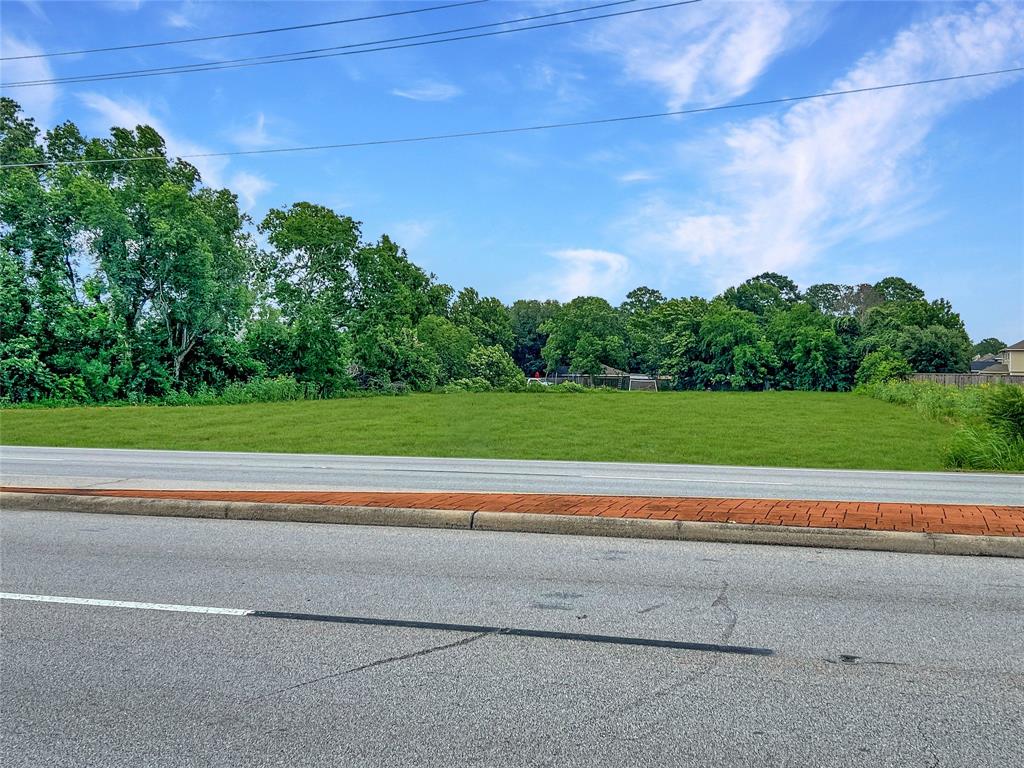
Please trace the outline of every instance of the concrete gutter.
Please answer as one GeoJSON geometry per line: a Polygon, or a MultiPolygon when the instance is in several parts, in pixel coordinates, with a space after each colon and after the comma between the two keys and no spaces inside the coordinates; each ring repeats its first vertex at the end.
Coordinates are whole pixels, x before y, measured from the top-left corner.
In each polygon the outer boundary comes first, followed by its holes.
{"type": "Polygon", "coordinates": [[[66,494],[4,492],[0,496],[0,509],[290,522],[396,526],[691,541],[778,545],[913,553],[1024,558],[1024,537],[986,536],[740,524],[506,512],[489,512],[327,505],[91,496],[66,494]]]}

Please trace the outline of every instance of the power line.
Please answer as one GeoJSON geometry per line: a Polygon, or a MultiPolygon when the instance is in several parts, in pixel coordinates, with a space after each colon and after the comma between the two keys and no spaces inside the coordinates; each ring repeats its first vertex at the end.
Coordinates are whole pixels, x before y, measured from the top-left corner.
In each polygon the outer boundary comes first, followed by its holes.
{"type": "MultiPolygon", "coordinates": [[[[633,3],[638,0],[615,0],[607,2],[544,14],[406,36],[336,46],[202,63],[132,70],[9,83],[3,87],[26,87],[62,83],[91,82],[225,69],[298,61],[421,46],[451,41],[476,38],[559,25],[559,23],[537,25],[490,33],[401,45],[391,45],[375,48],[366,47],[419,39],[531,21],[633,3]],[[331,51],[344,51],[341,53],[324,53],[331,51]]],[[[688,4],[702,0],[686,0],[686,2],[673,2],[668,5],[688,4]]],[[[652,8],[639,9],[627,12],[633,13],[645,10],[653,10],[666,6],[657,6],[652,8]]],[[[592,19],[624,14],[606,14],[599,16],[586,17],[592,19]]],[[[576,19],[562,24],[583,21],[588,19],[576,19]]]]}
{"type": "MultiPolygon", "coordinates": [[[[1024,72],[1024,67],[995,70],[825,92],[663,112],[506,128],[480,130],[399,138],[293,147],[186,154],[177,157],[184,160],[249,155],[261,155],[424,142],[463,138],[508,134],[634,121],[788,103],[954,81],[1005,74],[1024,72]]],[[[48,161],[6,164],[0,165],[0,169],[32,167],[93,165],[137,161],[168,160],[163,154],[117,158],[87,159],[67,161],[48,161]]]]}
{"type": "Polygon", "coordinates": [[[428,12],[488,2],[490,0],[464,0],[464,1],[435,6],[357,17],[249,31],[163,41],[67,51],[51,52],[5,57],[0,57],[0,61],[5,61],[65,56],[136,49],[251,36],[344,24],[428,12]]]}
{"type": "Polygon", "coordinates": [[[658,5],[547,23],[432,40],[422,40],[391,45],[378,44],[412,40],[459,32],[506,25],[631,3],[637,0],[616,0],[609,2],[545,14],[433,32],[318,49],[229,60],[219,62],[152,68],[8,83],[0,85],[7,88],[69,83],[80,83],[218,70],[334,57],[408,48],[494,36],[628,15],[697,3],[703,0],[678,0],[658,5]],[[325,54],[320,51],[334,51],[325,54]]]}

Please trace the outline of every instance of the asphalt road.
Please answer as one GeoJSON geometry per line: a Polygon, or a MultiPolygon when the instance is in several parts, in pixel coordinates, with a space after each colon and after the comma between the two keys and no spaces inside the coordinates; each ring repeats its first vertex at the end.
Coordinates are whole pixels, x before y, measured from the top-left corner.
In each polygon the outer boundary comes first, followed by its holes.
{"type": "Polygon", "coordinates": [[[0,480],[4,485],[88,488],[345,490],[542,492],[553,493],[805,499],[926,503],[1024,505],[1024,476],[1014,475],[730,467],[693,465],[378,457],[320,455],[12,447],[0,447],[0,480]]]}
{"type": "Polygon", "coordinates": [[[557,765],[562,766],[1010,766],[1024,754],[1024,639],[1024,568],[1010,560],[516,534],[5,511],[1,519],[2,592],[263,611],[259,616],[0,599],[3,766],[557,765]]]}

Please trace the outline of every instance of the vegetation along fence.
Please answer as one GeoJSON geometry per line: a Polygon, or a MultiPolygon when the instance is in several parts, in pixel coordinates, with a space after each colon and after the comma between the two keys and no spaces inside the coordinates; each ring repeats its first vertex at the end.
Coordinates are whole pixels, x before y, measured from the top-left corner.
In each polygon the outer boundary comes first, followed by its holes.
{"type": "Polygon", "coordinates": [[[987,384],[1011,384],[1024,386],[1024,375],[996,374],[935,373],[914,373],[912,379],[922,381],[929,381],[961,388],[972,385],[987,384]]]}
{"type": "Polygon", "coordinates": [[[632,387],[630,383],[631,376],[594,376],[583,374],[569,374],[567,375],[551,375],[537,380],[552,385],[556,385],[566,382],[574,382],[586,387],[604,387],[625,390],[639,390],[643,389],[652,390],[659,390],[669,388],[671,384],[671,377],[657,377],[645,378],[633,377],[632,387]]]}

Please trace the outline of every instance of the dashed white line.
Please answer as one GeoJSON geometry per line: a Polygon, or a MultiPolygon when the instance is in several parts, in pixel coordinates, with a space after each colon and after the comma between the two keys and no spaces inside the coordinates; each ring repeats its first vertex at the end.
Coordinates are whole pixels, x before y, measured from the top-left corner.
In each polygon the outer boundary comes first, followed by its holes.
{"type": "Polygon", "coordinates": [[[52,603],[99,606],[105,607],[193,613],[238,616],[245,616],[253,614],[251,610],[218,607],[124,601],[58,596],[40,595],[0,592],[0,599],[52,603]]]}

